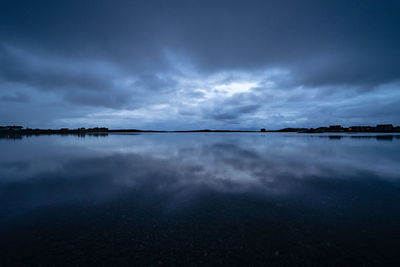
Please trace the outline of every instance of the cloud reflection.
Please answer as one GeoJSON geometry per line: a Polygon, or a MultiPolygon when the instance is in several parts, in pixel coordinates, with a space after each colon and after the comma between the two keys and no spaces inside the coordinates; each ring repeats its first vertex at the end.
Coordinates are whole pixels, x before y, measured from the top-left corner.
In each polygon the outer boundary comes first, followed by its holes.
{"type": "MultiPolygon", "coordinates": [[[[0,189],[2,208],[9,211],[24,207],[29,209],[48,205],[86,201],[97,203],[103,203],[127,194],[136,194],[142,196],[164,196],[165,208],[173,209],[175,204],[188,199],[194,199],[205,192],[218,192],[222,194],[252,194],[270,198],[285,198],[298,194],[306,194],[322,181],[326,183],[355,183],[365,187],[361,182],[366,179],[382,179],[388,181],[397,181],[400,168],[397,164],[399,157],[391,143],[377,143],[374,139],[343,139],[343,144],[338,144],[336,140],[303,136],[289,137],[274,135],[168,135],[109,136],[107,141],[89,137],[79,141],[71,137],[75,143],[72,147],[66,137],[58,137],[43,151],[39,150],[47,137],[21,140],[31,149],[25,158],[17,157],[4,159],[0,165],[0,173],[3,179],[0,189]],[[373,151],[380,151],[379,158],[373,151]],[[374,163],[379,160],[379,167],[374,163]]],[[[313,192],[314,197],[322,192],[313,192]]],[[[397,138],[391,142],[398,142],[397,138]]]]}

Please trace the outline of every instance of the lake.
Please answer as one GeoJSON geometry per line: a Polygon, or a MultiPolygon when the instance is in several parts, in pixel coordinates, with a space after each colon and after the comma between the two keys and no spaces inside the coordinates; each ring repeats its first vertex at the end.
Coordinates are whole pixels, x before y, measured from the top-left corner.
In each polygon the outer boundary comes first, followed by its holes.
{"type": "Polygon", "coordinates": [[[0,265],[129,265],[197,266],[201,265],[300,266],[379,266],[400,264],[398,250],[400,234],[400,135],[354,134],[240,133],[160,133],[156,134],[137,134],[24,136],[20,137],[0,136],[0,265]]]}

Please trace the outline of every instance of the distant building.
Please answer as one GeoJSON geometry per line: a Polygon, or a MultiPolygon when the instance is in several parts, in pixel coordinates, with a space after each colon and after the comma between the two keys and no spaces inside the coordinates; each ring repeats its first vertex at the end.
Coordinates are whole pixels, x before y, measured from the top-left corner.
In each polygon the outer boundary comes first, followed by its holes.
{"type": "Polygon", "coordinates": [[[329,128],[327,127],[318,127],[317,130],[322,131],[329,131],[329,128]]]}
{"type": "Polygon", "coordinates": [[[267,129],[263,128],[259,131],[264,132],[266,132],[266,130],[267,129]]]}
{"type": "Polygon", "coordinates": [[[330,125],[328,129],[326,130],[331,131],[342,131],[343,129],[341,125],[330,125]]]}
{"type": "Polygon", "coordinates": [[[18,131],[22,130],[23,126],[6,126],[7,130],[12,131],[18,131]]]}
{"type": "Polygon", "coordinates": [[[88,131],[95,132],[107,132],[109,129],[105,127],[96,127],[94,128],[89,128],[88,131]]]}
{"type": "Polygon", "coordinates": [[[380,124],[376,126],[376,130],[379,131],[393,131],[393,125],[391,124],[380,124]]]}
{"type": "Polygon", "coordinates": [[[347,129],[351,132],[370,132],[375,131],[375,127],[367,126],[351,126],[347,129]]]}
{"type": "Polygon", "coordinates": [[[0,126],[0,131],[8,131],[8,127],[4,126],[0,126]]]}

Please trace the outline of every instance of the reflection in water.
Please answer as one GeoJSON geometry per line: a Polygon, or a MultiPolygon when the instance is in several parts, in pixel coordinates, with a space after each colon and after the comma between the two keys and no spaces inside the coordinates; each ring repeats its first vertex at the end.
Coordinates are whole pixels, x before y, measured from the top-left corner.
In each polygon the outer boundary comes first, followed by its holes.
{"type": "Polygon", "coordinates": [[[323,138],[319,135],[263,134],[144,134],[140,135],[110,135],[106,138],[79,138],[75,136],[45,136],[25,138],[18,142],[0,141],[1,151],[8,151],[0,155],[0,232],[2,236],[0,258],[5,263],[66,264],[124,264],[205,265],[210,264],[275,265],[302,265],[385,264],[395,259],[397,226],[400,222],[399,207],[400,139],[392,136],[391,142],[376,142],[388,137],[364,138],[353,136],[323,138]]]}
{"type": "Polygon", "coordinates": [[[400,139],[400,135],[392,135],[382,134],[380,135],[317,135],[317,137],[324,138],[328,137],[330,139],[335,139],[339,140],[343,138],[363,139],[375,139],[378,141],[391,141],[394,139],[400,139]]]}

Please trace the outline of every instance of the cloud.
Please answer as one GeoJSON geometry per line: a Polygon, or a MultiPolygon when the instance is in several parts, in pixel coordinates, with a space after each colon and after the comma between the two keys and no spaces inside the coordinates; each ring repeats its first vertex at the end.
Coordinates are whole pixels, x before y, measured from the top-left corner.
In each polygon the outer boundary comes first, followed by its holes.
{"type": "Polygon", "coordinates": [[[0,101],[7,102],[25,103],[29,102],[30,100],[29,96],[26,95],[22,93],[17,92],[16,94],[12,95],[6,95],[0,96],[0,101]]]}
{"type": "Polygon", "coordinates": [[[0,58],[4,64],[0,70],[0,77],[7,81],[28,84],[42,90],[65,90],[78,88],[96,90],[104,90],[111,86],[111,81],[96,71],[96,65],[85,64],[85,62],[67,60],[64,58],[50,58],[45,54],[33,54],[30,52],[13,47],[7,47],[3,45],[3,47],[0,46],[0,58]]]}
{"type": "Polygon", "coordinates": [[[207,118],[208,117],[210,117],[216,120],[223,120],[221,121],[230,120],[236,120],[243,116],[244,115],[253,113],[258,110],[261,106],[261,105],[240,105],[236,106],[226,106],[214,107],[210,110],[205,111],[203,115],[207,118]]]}
{"type": "Polygon", "coordinates": [[[399,54],[396,49],[400,42],[400,38],[396,30],[400,22],[395,10],[399,7],[395,0],[382,3],[375,1],[336,1],[332,3],[322,3],[318,1],[307,1],[303,3],[279,1],[232,1],[228,7],[224,1],[201,2],[173,1],[156,5],[142,1],[120,1],[116,4],[100,0],[95,7],[86,1],[71,1],[55,4],[48,1],[40,1],[34,6],[28,4],[24,5],[7,1],[3,5],[2,24],[9,25],[8,31],[3,32],[3,36],[8,40],[16,43],[19,37],[26,36],[23,40],[23,45],[38,46],[57,54],[86,58],[100,58],[121,64],[138,72],[148,72],[164,70],[170,67],[164,53],[165,48],[184,54],[191,59],[198,68],[210,72],[228,69],[250,69],[268,66],[285,66],[299,72],[300,79],[309,84],[376,83],[388,82],[398,78],[399,54]]]}
{"type": "Polygon", "coordinates": [[[64,99],[73,104],[80,105],[96,106],[112,108],[117,109],[126,106],[126,104],[130,102],[130,95],[119,94],[119,96],[117,92],[110,93],[110,92],[105,93],[101,92],[73,92],[65,95],[64,99]]]}
{"type": "Polygon", "coordinates": [[[138,77],[138,79],[130,86],[133,88],[151,92],[154,91],[166,91],[170,89],[175,89],[177,82],[173,79],[169,77],[166,77],[160,76],[156,74],[144,74],[138,77]]]}

